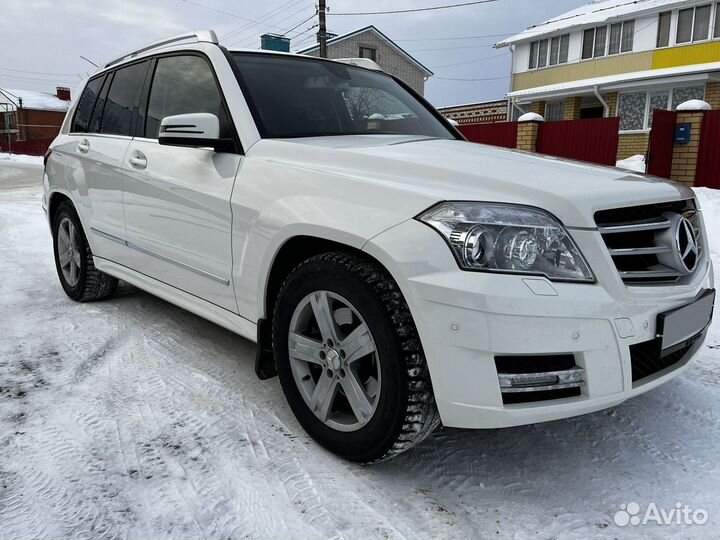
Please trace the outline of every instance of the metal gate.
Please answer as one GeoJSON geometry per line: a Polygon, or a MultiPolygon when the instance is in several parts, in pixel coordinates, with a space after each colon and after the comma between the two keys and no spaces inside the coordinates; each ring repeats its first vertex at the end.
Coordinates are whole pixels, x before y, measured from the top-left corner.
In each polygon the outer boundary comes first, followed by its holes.
{"type": "Polygon", "coordinates": [[[648,174],[666,178],[670,178],[671,174],[674,136],[676,121],[676,113],[671,111],[656,109],[653,114],[653,121],[650,139],[647,161],[647,170],[648,174]]]}
{"type": "Polygon", "coordinates": [[[514,149],[517,145],[517,131],[518,127],[517,122],[502,122],[498,123],[478,124],[462,124],[458,126],[459,131],[465,136],[468,141],[514,149]]]}
{"type": "Polygon", "coordinates": [[[703,118],[701,132],[698,158],[695,181],[695,185],[713,188],[720,189],[720,111],[705,111],[703,118]]]}
{"type": "Polygon", "coordinates": [[[537,144],[537,152],[545,154],[605,165],[616,165],[619,131],[619,117],[610,118],[544,122],[539,125],[537,144]]]}

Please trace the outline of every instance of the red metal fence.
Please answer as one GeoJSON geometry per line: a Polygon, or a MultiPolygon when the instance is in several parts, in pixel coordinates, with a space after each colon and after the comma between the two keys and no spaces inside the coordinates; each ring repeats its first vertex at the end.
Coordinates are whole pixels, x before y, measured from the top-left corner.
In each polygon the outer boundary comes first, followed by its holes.
{"type": "Polygon", "coordinates": [[[659,109],[655,109],[653,115],[653,122],[650,137],[647,171],[650,174],[665,178],[670,178],[671,174],[673,155],[674,134],[676,122],[676,112],[659,109]]]}
{"type": "Polygon", "coordinates": [[[555,156],[614,166],[617,158],[620,118],[612,118],[588,119],[577,120],[544,122],[539,125],[537,144],[537,152],[555,156]]]}
{"type": "Polygon", "coordinates": [[[700,142],[695,181],[695,185],[720,189],[720,110],[704,111],[700,138],[700,142]]]}
{"type": "Polygon", "coordinates": [[[457,126],[461,133],[466,137],[468,141],[514,149],[517,145],[517,122],[502,122],[500,123],[478,124],[467,125],[467,124],[457,126]]]}
{"type": "Polygon", "coordinates": [[[44,155],[52,142],[53,139],[40,139],[38,140],[15,141],[10,145],[8,145],[7,141],[0,141],[0,151],[5,152],[11,151],[16,154],[22,154],[40,156],[44,155]]]}

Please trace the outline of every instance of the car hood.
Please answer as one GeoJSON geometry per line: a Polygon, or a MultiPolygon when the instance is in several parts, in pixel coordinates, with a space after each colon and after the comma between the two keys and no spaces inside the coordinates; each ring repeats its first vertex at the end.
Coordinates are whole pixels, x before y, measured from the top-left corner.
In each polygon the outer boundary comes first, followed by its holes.
{"type": "Polygon", "coordinates": [[[595,228],[594,213],[601,209],[667,201],[692,197],[692,191],[687,187],[614,167],[601,166],[463,141],[404,136],[361,135],[271,140],[263,140],[252,147],[249,157],[297,166],[324,173],[331,173],[402,193],[403,205],[415,215],[435,203],[448,200],[499,202],[536,206],[554,214],[568,227],[595,228]]]}

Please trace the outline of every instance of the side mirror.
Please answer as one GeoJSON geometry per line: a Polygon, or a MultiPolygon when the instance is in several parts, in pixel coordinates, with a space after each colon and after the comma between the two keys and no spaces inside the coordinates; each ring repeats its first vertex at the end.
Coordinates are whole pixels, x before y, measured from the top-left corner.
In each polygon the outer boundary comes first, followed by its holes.
{"type": "Polygon", "coordinates": [[[232,146],[232,139],[220,139],[219,119],[216,115],[209,113],[192,113],[169,116],[162,118],[158,139],[159,144],[164,145],[190,147],[211,147],[218,151],[227,150],[228,146],[232,146]]]}

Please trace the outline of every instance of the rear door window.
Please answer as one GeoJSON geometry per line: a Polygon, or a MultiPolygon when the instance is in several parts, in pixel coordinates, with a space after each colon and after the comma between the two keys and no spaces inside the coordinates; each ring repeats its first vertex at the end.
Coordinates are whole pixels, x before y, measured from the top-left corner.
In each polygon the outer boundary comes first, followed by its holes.
{"type": "Polygon", "coordinates": [[[211,113],[217,116],[220,122],[220,138],[233,138],[231,124],[210,64],[200,56],[192,55],[179,55],[158,58],[149,97],[145,136],[149,138],[158,138],[160,123],[163,118],[174,115],[190,113],[211,113]]]}
{"type": "Polygon", "coordinates": [[[75,132],[84,133],[88,131],[91,117],[99,94],[101,90],[103,81],[105,77],[103,76],[92,79],[88,82],[80,98],[74,115],[71,132],[75,132]]]}
{"type": "Polygon", "coordinates": [[[148,62],[142,62],[118,69],[115,73],[105,101],[99,132],[105,134],[129,136],[133,133],[133,122],[139,104],[148,62]]]}

